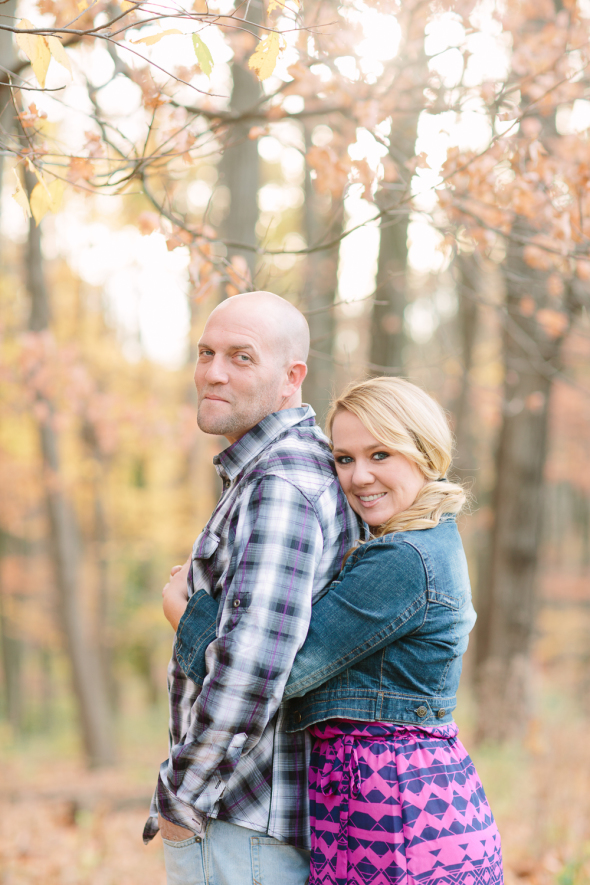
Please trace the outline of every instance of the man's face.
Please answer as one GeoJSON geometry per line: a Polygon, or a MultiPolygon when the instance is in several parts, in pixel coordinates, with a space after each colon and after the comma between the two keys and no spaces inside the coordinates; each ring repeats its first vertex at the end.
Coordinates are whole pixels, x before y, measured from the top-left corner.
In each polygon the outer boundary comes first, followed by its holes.
{"type": "Polygon", "coordinates": [[[241,309],[216,310],[209,319],[198,346],[199,353],[194,377],[198,395],[198,425],[206,433],[223,435],[231,442],[236,441],[266,416],[281,408],[282,388],[287,378],[285,362],[278,354],[268,324],[264,335],[264,318],[254,312],[241,309]]]}

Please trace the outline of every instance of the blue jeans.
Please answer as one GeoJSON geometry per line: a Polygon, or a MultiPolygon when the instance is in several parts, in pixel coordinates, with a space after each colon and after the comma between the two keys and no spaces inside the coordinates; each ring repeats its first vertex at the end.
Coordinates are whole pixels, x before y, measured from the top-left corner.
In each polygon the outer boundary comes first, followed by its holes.
{"type": "Polygon", "coordinates": [[[164,840],[164,854],[168,885],[305,885],[309,879],[310,853],[250,829],[210,818],[203,833],[180,842],[164,840]]]}

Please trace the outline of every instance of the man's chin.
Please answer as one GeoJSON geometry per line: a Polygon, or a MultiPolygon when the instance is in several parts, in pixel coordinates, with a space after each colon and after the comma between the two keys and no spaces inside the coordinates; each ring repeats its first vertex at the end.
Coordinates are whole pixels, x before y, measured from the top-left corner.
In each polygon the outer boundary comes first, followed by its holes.
{"type": "Polygon", "coordinates": [[[200,429],[205,433],[219,435],[224,435],[232,430],[235,424],[235,420],[231,413],[231,408],[230,404],[224,401],[212,401],[204,401],[199,407],[197,417],[197,422],[200,429]]]}

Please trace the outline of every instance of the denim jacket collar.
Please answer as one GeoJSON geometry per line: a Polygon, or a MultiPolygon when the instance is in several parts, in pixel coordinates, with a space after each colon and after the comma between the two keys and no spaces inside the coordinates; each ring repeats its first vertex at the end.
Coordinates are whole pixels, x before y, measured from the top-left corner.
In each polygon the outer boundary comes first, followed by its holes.
{"type": "Polygon", "coordinates": [[[219,476],[231,481],[276,438],[295,425],[311,426],[315,425],[315,412],[311,406],[305,404],[301,407],[278,411],[267,416],[238,440],[213,458],[213,462],[219,476]]]}

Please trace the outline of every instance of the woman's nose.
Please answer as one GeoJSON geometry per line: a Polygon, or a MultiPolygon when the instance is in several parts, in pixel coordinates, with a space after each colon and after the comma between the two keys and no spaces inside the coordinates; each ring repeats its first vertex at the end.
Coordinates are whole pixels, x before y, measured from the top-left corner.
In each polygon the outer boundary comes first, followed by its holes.
{"type": "Polygon", "coordinates": [[[372,484],[374,481],[374,475],[372,471],[370,463],[365,461],[362,459],[357,459],[354,464],[352,479],[353,486],[366,486],[372,484]]]}

